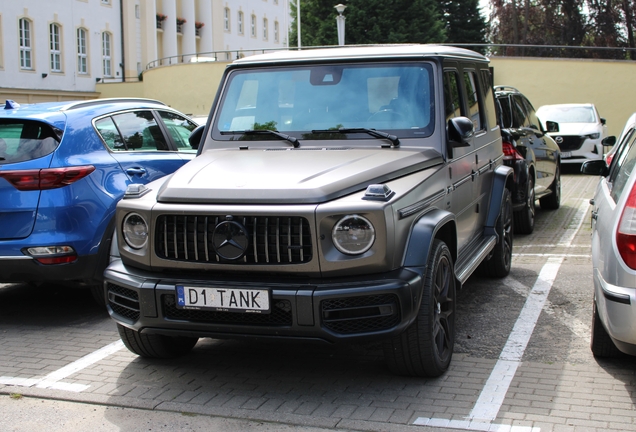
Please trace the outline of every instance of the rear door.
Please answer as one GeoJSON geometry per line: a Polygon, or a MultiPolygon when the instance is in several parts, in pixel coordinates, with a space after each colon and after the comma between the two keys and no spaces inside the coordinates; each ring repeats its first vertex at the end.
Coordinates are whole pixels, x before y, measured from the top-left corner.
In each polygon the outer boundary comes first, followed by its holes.
{"type": "Polygon", "coordinates": [[[29,236],[35,223],[40,194],[38,185],[29,180],[31,174],[50,166],[53,153],[59,144],[59,139],[53,128],[47,124],[31,120],[17,119],[0,119],[0,240],[5,240],[25,238],[29,236]]]}
{"type": "Polygon", "coordinates": [[[95,126],[114,157],[128,177],[131,183],[138,183],[145,184],[171,173],[183,165],[186,161],[175,148],[172,138],[164,133],[165,129],[160,119],[154,115],[153,110],[134,110],[111,115],[95,120],[95,126]]]}

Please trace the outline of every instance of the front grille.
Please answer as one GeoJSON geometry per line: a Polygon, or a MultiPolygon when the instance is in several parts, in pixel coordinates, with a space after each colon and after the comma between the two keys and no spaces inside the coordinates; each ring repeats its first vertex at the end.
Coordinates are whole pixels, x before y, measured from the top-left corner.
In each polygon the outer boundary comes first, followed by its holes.
{"type": "Polygon", "coordinates": [[[398,324],[400,320],[399,302],[397,296],[390,294],[342,298],[326,300],[321,302],[322,320],[325,327],[336,333],[345,334],[363,333],[388,329],[398,324]]]}
{"type": "Polygon", "coordinates": [[[107,286],[108,302],[114,313],[130,320],[134,322],[138,320],[140,315],[140,307],[138,293],[134,291],[108,282],[107,286]]]}
{"type": "Polygon", "coordinates": [[[241,223],[246,229],[248,246],[245,252],[240,258],[233,260],[225,260],[216,253],[213,243],[213,235],[216,225],[226,220],[226,216],[198,215],[163,215],[158,217],[155,232],[155,253],[160,258],[177,261],[209,263],[221,263],[260,265],[302,264],[312,260],[312,239],[308,220],[302,217],[248,216],[233,216],[232,220],[241,223]]]}
{"type": "MultiPolygon", "coordinates": [[[[586,137],[576,135],[574,136],[560,136],[564,139],[561,143],[557,143],[559,147],[562,151],[574,151],[580,149],[586,139],[586,137]]],[[[554,136],[555,140],[558,138],[554,136]]]]}
{"type": "Polygon", "coordinates": [[[274,300],[272,306],[271,312],[267,314],[228,312],[177,309],[175,295],[162,295],[162,301],[163,313],[164,317],[168,319],[202,323],[217,324],[225,324],[255,326],[268,326],[291,327],[292,323],[292,319],[291,302],[287,300],[274,300]]]}

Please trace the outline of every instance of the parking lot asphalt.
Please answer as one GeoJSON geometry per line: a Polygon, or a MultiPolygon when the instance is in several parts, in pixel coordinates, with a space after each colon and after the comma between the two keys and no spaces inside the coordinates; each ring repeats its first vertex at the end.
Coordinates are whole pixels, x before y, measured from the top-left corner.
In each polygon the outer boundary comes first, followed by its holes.
{"type": "Polygon", "coordinates": [[[437,380],[392,376],[384,364],[380,344],[331,346],[295,343],[201,340],[189,355],[173,360],[145,360],[129,352],[120,344],[115,325],[85,291],[61,286],[0,285],[0,410],[0,430],[34,430],[25,426],[65,424],[64,430],[338,430],[383,431],[471,430],[516,431],[635,431],[636,369],[633,358],[596,360],[589,350],[592,298],[589,203],[598,178],[572,174],[563,175],[562,207],[556,211],[537,210],[535,233],[515,238],[512,274],[501,280],[472,277],[458,295],[456,348],[450,370],[437,380]]]}

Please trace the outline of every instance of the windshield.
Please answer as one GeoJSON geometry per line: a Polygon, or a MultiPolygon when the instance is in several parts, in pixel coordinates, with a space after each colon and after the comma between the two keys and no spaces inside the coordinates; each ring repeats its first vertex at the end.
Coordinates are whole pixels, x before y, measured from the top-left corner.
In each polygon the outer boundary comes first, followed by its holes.
{"type": "Polygon", "coordinates": [[[231,71],[215,121],[213,134],[214,140],[264,140],[281,139],[271,134],[238,134],[227,133],[254,130],[272,130],[281,132],[301,140],[324,139],[368,139],[370,135],[364,132],[342,135],[318,132],[326,130],[364,128],[390,132],[400,137],[426,137],[434,131],[434,94],[431,64],[408,64],[374,63],[349,65],[308,65],[231,71]]]}
{"type": "Polygon", "coordinates": [[[596,123],[596,118],[593,109],[590,107],[542,107],[536,114],[544,121],[553,121],[559,123],[596,123]]]}

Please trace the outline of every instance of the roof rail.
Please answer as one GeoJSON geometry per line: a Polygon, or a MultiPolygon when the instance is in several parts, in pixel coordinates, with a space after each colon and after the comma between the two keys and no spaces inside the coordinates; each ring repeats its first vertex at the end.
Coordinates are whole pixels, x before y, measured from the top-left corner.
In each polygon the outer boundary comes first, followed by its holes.
{"type": "Polygon", "coordinates": [[[511,86],[505,85],[498,85],[494,87],[495,91],[500,91],[509,90],[521,93],[517,88],[511,86]]]}
{"type": "Polygon", "coordinates": [[[153,103],[162,105],[167,106],[166,104],[160,101],[152,99],[144,98],[104,98],[102,99],[95,99],[84,101],[75,102],[68,105],[61,109],[61,111],[66,111],[74,109],[83,108],[93,106],[102,105],[107,103],[120,102],[126,102],[149,103],[153,103]]]}

